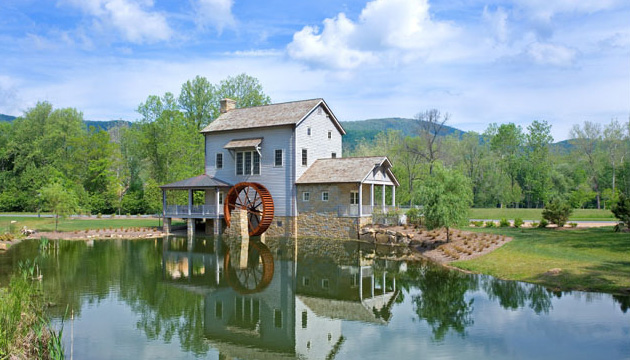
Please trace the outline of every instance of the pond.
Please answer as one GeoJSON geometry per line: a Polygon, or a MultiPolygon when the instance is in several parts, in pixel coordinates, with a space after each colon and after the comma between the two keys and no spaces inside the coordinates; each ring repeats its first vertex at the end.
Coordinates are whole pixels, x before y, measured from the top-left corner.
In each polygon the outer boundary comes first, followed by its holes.
{"type": "Polygon", "coordinates": [[[389,260],[401,256],[389,248],[354,242],[308,239],[292,240],[284,239],[244,244],[217,238],[172,238],[147,240],[57,241],[44,248],[39,241],[25,241],[0,258],[0,284],[6,285],[10,273],[16,271],[21,260],[36,258],[44,278],[39,285],[56,305],[49,309],[57,327],[63,323],[63,338],[67,358],[86,359],[184,359],[188,358],[237,359],[445,359],[454,358],[487,359],[630,359],[630,298],[605,294],[574,292],[553,292],[541,286],[452,271],[432,264],[389,260]]]}

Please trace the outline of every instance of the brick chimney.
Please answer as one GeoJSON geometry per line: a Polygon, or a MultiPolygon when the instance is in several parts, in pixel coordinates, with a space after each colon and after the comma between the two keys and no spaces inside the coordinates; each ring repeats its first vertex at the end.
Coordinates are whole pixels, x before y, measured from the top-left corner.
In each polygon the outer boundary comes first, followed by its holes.
{"type": "Polygon", "coordinates": [[[220,114],[227,113],[227,112],[236,108],[236,101],[228,98],[227,98],[220,100],[220,114]]]}

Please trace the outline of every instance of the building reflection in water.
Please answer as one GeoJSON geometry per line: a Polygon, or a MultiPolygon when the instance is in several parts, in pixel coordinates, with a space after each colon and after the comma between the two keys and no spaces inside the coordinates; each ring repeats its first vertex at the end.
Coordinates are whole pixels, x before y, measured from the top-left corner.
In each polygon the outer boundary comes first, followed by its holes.
{"type": "Polygon", "coordinates": [[[204,296],[204,327],[207,341],[225,357],[250,358],[288,358],[323,359],[332,358],[343,344],[342,320],[358,321],[380,325],[387,324],[391,317],[391,308],[398,294],[395,277],[401,263],[377,259],[374,248],[355,242],[303,239],[297,243],[292,239],[268,239],[265,244],[253,241],[245,244],[233,240],[170,238],[164,241],[162,268],[164,282],[204,296]]]}

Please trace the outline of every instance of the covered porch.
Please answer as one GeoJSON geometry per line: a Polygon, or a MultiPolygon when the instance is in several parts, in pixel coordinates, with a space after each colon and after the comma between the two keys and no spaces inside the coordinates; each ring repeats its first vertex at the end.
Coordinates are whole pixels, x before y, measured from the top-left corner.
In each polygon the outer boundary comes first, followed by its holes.
{"type": "Polygon", "coordinates": [[[207,234],[218,234],[222,231],[223,211],[223,199],[231,185],[219,179],[204,174],[195,177],[164,185],[160,187],[162,191],[162,199],[163,209],[162,214],[164,218],[164,231],[170,232],[171,219],[176,218],[187,219],[188,235],[194,235],[196,223],[197,219],[205,219],[207,234]]]}
{"type": "Polygon", "coordinates": [[[396,184],[392,183],[360,183],[355,185],[355,190],[351,190],[351,203],[345,206],[341,205],[338,208],[338,216],[344,216],[354,217],[371,216],[374,214],[386,214],[397,209],[396,200],[396,184]]]}

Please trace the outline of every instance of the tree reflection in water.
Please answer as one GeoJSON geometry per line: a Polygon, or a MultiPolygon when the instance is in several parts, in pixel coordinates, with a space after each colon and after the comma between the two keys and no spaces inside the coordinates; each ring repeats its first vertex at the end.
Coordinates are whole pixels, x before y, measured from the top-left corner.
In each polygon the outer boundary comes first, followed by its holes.
{"type": "Polygon", "coordinates": [[[466,300],[465,295],[468,290],[477,290],[477,282],[476,277],[456,271],[445,270],[437,266],[427,265],[420,273],[416,286],[421,290],[421,294],[412,296],[415,311],[419,318],[425,320],[431,326],[435,340],[442,340],[450,329],[463,336],[467,327],[473,324],[472,312],[474,299],[466,300]]]}
{"type": "Polygon", "coordinates": [[[537,314],[543,313],[547,314],[552,307],[551,300],[553,293],[542,286],[498,279],[489,277],[483,277],[483,287],[491,300],[497,300],[502,307],[509,310],[515,310],[523,307],[527,304],[537,314]]]}

